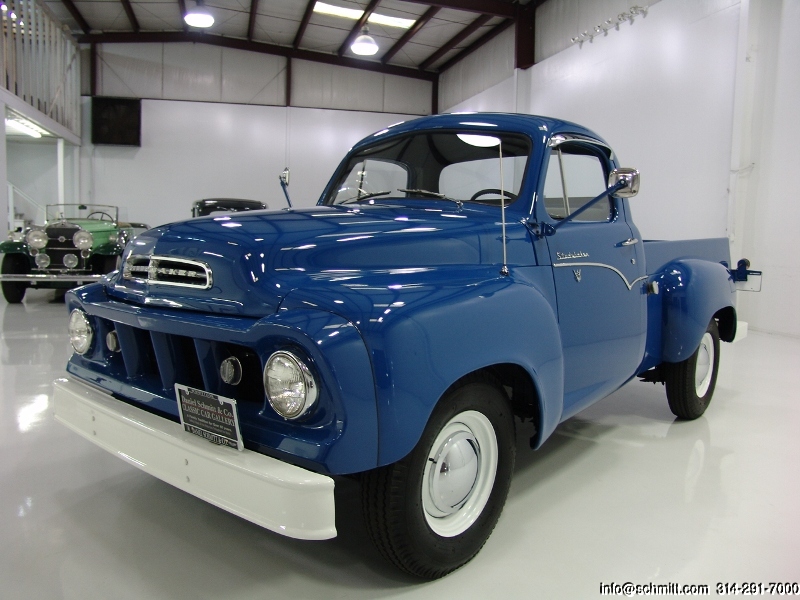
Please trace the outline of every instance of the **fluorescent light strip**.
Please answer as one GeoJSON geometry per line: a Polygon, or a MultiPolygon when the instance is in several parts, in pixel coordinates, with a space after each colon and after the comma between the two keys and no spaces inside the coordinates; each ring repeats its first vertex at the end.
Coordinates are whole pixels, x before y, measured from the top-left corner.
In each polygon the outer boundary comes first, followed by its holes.
{"type": "Polygon", "coordinates": [[[5,120],[5,124],[21,133],[23,133],[35,138],[41,138],[44,131],[29,122],[22,122],[18,120],[6,118],[5,120]]]}
{"type": "MultiPolygon", "coordinates": [[[[361,19],[364,11],[356,9],[350,9],[332,5],[322,2],[316,1],[313,11],[317,13],[340,17],[355,20],[361,19]]],[[[415,22],[415,20],[387,16],[376,13],[372,13],[368,18],[368,22],[375,24],[404,29],[410,28],[415,22]]]]}

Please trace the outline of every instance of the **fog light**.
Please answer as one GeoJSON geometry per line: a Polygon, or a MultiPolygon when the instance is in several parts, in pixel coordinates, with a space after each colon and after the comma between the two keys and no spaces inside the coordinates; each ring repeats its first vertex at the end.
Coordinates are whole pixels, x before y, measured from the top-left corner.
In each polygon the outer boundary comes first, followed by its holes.
{"type": "Polygon", "coordinates": [[[306,364],[292,353],[284,351],[278,351],[271,355],[265,367],[263,378],[266,395],[271,406],[278,414],[287,419],[296,419],[307,413],[315,403],[318,397],[318,387],[314,378],[306,364]]]}
{"type": "Polygon", "coordinates": [[[78,264],[78,259],[76,255],[71,253],[69,253],[63,256],[63,263],[66,267],[70,269],[74,269],[78,264]]]}
{"type": "Polygon", "coordinates": [[[29,245],[34,248],[39,249],[44,248],[47,244],[48,238],[46,232],[40,229],[31,229],[26,236],[26,240],[29,245]]]}
{"type": "Polygon", "coordinates": [[[68,327],[71,345],[77,353],[82,355],[89,351],[93,337],[93,330],[89,321],[84,312],[78,309],[74,309],[70,314],[68,327]]]}
{"type": "Polygon", "coordinates": [[[50,257],[47,255],[42,253],[38,253],[35,258],[35,262],[38,268],[43,269],[47,268],[50,265],[51,261],[50,257]]]}
{"type": "Polygon", "coordinates": [[[78,230],[73,236],[72,240],[74,245],[79,249],[83,250],[91,248],[93,244],[93,237],[91,233],[87,231],[83,230],[78,230]]]}
{"type": "Polygon", "coordinates": [[[120,348],[118,336],[116,331],[111,330],[106,336],[106,345],[109,351],[113,353],[119,352],[120,348]]]}
{"type": "Polygon", "coordinates": [[[81,251],[81,255],[84,259],[88,259],[91,253],[91,251],[89,250],[83,250],[81,251]]]}
{"type": "Polygon", "coordinates": [[[242,366],[239,360],[235,357],[230,357],[222,361],[220,368],[220,377],[224,383],[234,386],[240,384],[242,377],[242,366]]]}

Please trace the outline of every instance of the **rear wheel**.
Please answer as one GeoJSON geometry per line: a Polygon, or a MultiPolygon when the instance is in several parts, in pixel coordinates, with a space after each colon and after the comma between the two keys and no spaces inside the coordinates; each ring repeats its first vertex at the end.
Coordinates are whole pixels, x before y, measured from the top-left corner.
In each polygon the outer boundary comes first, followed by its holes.
{"type": "Polygon", "coordinates": [[[712,319],[695,353],[687,359],[679,363],[665,363],[665,380],[667,396],[670,408],[675,415],[681,419],[692,420],[701,416],[705,411],[712,398],[716,383],[719,363],[719,336],[717,322],[712,319]]]}
{"type": "MultiPolygon", "coordinates": [[[[5,275],[9,275],[26,274],[30,272],[30,266],[27,257],[21,254],[5,254],[2,261],[2,267],[0,267],[0,272],[5,275]]],[[[21,303],[24,297],[26,290],[30,284],[26,282],[19,282],[3,281],[1,286],[4,297],[9,304],[21,303]]]]}
{"type": "Polygon", "coordinates": [[[396,463],[367,473],[362,479],[362,502],[368,530],[379,551],[391,562],[406,572],[428,579],[439,578],[458,568],[473,558],[482,547],[495,527],[508,493],[515,458],[514,421],[507,397],[499,385],[487,380],[473,380],[448,393],[436,408],[417,446],[407,457],[396,463]]]}

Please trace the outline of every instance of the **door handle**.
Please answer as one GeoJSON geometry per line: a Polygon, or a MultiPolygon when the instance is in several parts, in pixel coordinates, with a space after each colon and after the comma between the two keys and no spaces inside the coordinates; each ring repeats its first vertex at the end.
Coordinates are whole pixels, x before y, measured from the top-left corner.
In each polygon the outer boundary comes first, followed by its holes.
{"type": "Polygon", "coordinates": [[[640,241],[636,238],[630,238],[618,244],[620,246],[631,246],[639,242],[640,241]]]}

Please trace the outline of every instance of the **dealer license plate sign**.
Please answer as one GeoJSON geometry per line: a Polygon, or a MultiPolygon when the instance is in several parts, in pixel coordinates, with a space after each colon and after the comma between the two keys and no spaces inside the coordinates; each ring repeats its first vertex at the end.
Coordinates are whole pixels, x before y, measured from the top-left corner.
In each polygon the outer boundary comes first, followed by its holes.
{"type": "Polygon", "coordinates": [[[175,383],[175,388],[181,422],[187,432],[197,435],[215,444],[226,446],[240,450],[244,449],[239,427],[237,408],[235,400],[175,383]]]}

